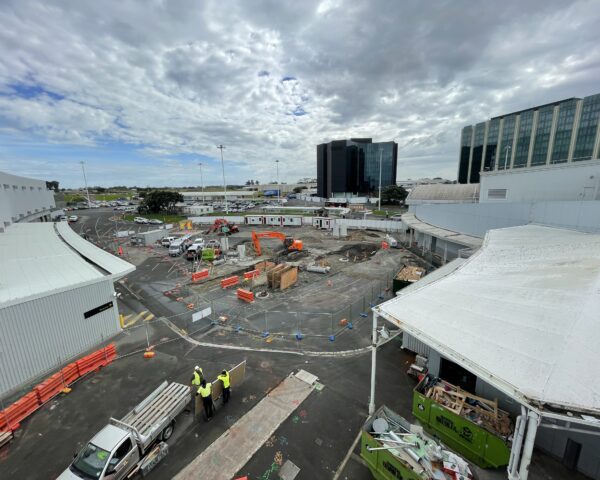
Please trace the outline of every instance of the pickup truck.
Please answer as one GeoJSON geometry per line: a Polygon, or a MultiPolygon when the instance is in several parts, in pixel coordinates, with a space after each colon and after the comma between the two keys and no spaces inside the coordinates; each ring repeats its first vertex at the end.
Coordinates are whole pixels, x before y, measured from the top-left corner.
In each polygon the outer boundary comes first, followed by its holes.
{"type": "Polygon", "coordinates": [[[66,470],[59,476],[57,480],[77,480],[81,479],[108,480],[120,480],[134,474],[137,470],[148,471],[167,453],[168,449],[165,442],[171,437],[174,429],[175,419],[186,407],[190,401],[190,387],[182,384],[164,381],[160,386],[130,412],[120,420],[111,418],[106,426],[92,438],[88,444],[79,452],[66,470]]]}

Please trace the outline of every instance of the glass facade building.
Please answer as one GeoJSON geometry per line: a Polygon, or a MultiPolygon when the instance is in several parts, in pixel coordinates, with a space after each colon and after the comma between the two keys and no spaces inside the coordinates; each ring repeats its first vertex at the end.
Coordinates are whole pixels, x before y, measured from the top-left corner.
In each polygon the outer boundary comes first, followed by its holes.
{"type": "Polygon", "coordinates": [[[317,196],[324,198],[329,198],[337,196],[357,196],[378,195],[381,164],[381,183],[382,187],[396,184],[397,153],[397,142],[383,142],[373,143],[370,138],[354,138],[349,140],[341,140],[317,145],[317,196]]]}
{"type": "Polygon", "coordinates": [[[458,175],[458,183],[478,183],[481,173],[510,169],[544,167],[569,162],[599,160],[600,140],[600,93],[583,98],[571,98],[492,118],[488,121],[464,127],[461,134],[458,175]]]}

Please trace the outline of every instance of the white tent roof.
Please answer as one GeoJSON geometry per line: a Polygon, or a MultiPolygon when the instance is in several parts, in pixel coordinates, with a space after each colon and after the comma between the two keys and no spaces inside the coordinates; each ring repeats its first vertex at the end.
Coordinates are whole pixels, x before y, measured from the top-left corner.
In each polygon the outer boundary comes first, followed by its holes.
{"type": "Polygon", "coordinates": [[[549,405],[568,410],[600,413],[600,378],[597,367],[600,363],[600,236],[555,228],[529,225],[489,231],[482,248],[454,271],[433,282],[386,302],[375,308],[382,316],[494,386],[524,403],[549,405]]]}
{"type": "Polygon", "coordinates": [[[78,236],[66,222],[57,224],[66,236],[62,238],[55,229],[53,223],[17,223],[8,227],[5,232],[0,234],[0,307],[4,307],[20,302],[37,298],[110,278],[117,278],[135,270],[134,266],[102,250],[78,236]],[[64,227],[73,234],[72,239],[64,227]],[[91,264],[97,264],[101,269],[91,264]]]}

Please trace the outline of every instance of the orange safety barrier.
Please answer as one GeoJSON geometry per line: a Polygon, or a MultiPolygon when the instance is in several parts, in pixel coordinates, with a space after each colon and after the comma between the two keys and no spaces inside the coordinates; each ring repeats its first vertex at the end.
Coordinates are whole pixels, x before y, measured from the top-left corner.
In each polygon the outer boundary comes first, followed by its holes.
{"type": "Polygon", "coordinates": [[[76,380],[87,373],[98,369],[109,364],[116,358],[117,354],[115,344],[111,344],[68,365],[39,384],[31,391],[5,409],[0,412],[0,431],[4,431],[9,429],[15,430],[20,426],[20,422],[36,410],[44,403],[51,399],[76,380]]]}
{"type": "Polygon", "coordinates": [[[59,372],[49,377],[33,389],[35,393],[40,404],[44,403],[52,398],[58,394],[61,390],[67,386],[63,381],[62,377],[60,372],[59,372]]]}
{"type": "Polygon", "coordinates": [[[116,357],[116,349],[114,344],[111,344],[106,347],[95,352],[77,361],[77,366],[79,370],[80,376],[86,375],[88,373],[96,370],[111,363],[116,357]]]}
{"type": "Polygon", "coordinates": [[[254,270],[244,273],[244,278],[247,279],[251,279],[255,277],[260,275],[260,271],[258,270],[254,270]]]}
{"type": "Polygon", "coordinates": [[[240,299],[250,303],[254,301],[254,293],[250,291],[243,289],[239,288],[238,290],[237,288],[237,295],[238,299],[240,299]]]}
{"type": "Polygon", "coordinates": [[[209,277],[209,271],[208,269],[204,269],[194,273],[193,272],[191,276],[192,282],[196,282],[209,277]]]}
{"type": "Polygon", "coordinates": [[[30,392],[15,402],[0,413],[0,431],[15,430],[20,427],[20,422],[40,407],[37,396],[35,392],[30,392]]]}
{"type": "Polygon", "coordinates": [[[239,276],[233,276],[221,280],[221,286],[223,289],[232,286],[237,285],[239,282],[239,276]]]}

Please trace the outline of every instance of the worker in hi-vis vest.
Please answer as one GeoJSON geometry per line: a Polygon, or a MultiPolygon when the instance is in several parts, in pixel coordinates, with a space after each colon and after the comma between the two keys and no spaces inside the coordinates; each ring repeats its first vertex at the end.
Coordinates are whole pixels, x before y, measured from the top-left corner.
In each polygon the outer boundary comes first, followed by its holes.
{"type": "Polygon", "coordinates": [[[223,386],[223,404],[225,404],[229,401],[230,395],[230,377],[229,373],[225,370],[223,370],[219,376],[218,374],[218,379],[222,380],[223,386]]]}
{"type": "Polygon", "coordinates": [[[212,386],[210,382],[207,383],[203,378],[201,384],[197,391],[197,393],[201,396],[203,403],[204,408],[207,421],[210,421],[213,415],[212,386]]]}
{"type": "Polygon", "coordinates": [[[202,369],[198,366],[195,366],[195,367],[191,381],[192,385],[197,389],[200,385],[202,380],[203,380],[203,373],[202,369]]]}

